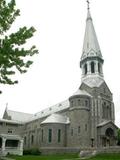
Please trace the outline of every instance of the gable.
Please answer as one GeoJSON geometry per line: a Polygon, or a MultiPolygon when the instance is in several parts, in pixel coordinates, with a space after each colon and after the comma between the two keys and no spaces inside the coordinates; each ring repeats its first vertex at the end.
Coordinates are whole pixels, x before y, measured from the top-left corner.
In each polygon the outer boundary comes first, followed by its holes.
{"type": "Polygon", "coordinates": [[[109,88],[105,81],[100,85],[101,91],[102,92],[112,95],[112,93],[109,88]]]}
{"type": "Polygon", "coordinates": [[[100,96],[106,98],[107,99],[111,99],[112,101],[112,94],[105,81],[100,85],[99,90],[100,96]]]}
{"type": "Polygon", "coordinates": [[[104,81],[102,78],[98,77],[95,76],[97,75],[93,76],[94,75],[90,76],[89,77],[84,79],[82,83],[83,83],[90,87],[91,88],[97,87],[98,88],[104,81]]]}
{"type": "Polygon", "coordinates": [[[79,89],[84,90],[93,96],[99,96],[103,98],[108,99],[111,101],[113,98],[112,99],[112,94],[110,90],[105,81],[102,81],[100,85],[99,86],[91,87],[85,83],[83,82],[85,81],[83,81],[79,88],[79,89]]]}
{"type": "Polygon", "coordinates": [[[109,120],[110,121],[105,121],[97,125],[99,126],[96,127],[106,128],[110,127],[118,129],[118,128],[113,122],[109,120]]]}
{"type": "Polygon", "coordinates": [[[33,117],[33,114],[31,114],[20,112],[9,110],[6,108],[3,115],[3,119],[10,120],[14,121],[23,122],[27,121],[33,117]]]}
{"type": "Polygon", "coordinates": [[[114,132],[114,136],[117,136],[117,132],[118,128],[112,121],[107,121],[109,122],[104,122],[100,124],[97,126],[99,134],[101,135],[105,135],[106,133],[107,128],[108,129],[112,129],[114,132]]]}
{"type": "Polygon", "coordinates": [[[11,117],[8,115],[7,110],[6,108],[3,115],[3,119],[11,120],[11,117]]]}
{"type": "Polygon", "coordinates": [[[82,83],[79,88],[80,90],[84,90],[90,94],[92,95],[92,89],[87,85],[83,82],[82,83]]]}

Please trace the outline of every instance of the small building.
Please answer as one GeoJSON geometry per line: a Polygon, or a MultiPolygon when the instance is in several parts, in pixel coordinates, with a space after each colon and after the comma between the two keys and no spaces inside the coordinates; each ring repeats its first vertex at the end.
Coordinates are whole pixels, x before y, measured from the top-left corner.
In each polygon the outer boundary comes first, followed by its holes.
{"type": "Polygon", "coordinates": [[[5,120],[1,119],[0,122],[0,155],[3,155],[4,156],[8,154],[22,155],[23,153],[23,139],[21,135],[20,134],[20,127],[22,124],[12,120],[5,120]]]}

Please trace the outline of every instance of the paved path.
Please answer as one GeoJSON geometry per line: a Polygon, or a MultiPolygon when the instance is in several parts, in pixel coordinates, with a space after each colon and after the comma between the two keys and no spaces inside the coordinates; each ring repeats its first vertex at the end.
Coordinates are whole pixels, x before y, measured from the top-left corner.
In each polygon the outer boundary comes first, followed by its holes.
{"type": "Polygon", "coordinates": [[[87,157],[80,158],[68,159],[63,159],[66,160],[86,160],[92,157],[89,157],[91,156],[87,157]]]}
{"type": "Polygon", "coordinates": [[[0,160],[16,160],[14,159],[13,159],[5,157],[0,157],[0,160]]]}
{"type": "Polygon", "coordinates": [[[81,158],[74,158],[72,159],[63,159],[66,160],[81,160],[81,158]]]}

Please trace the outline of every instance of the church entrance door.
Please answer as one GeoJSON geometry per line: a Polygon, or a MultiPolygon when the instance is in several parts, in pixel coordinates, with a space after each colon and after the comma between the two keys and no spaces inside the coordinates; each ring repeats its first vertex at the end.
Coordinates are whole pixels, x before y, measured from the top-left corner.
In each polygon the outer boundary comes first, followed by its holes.
{"type": "Polygon", "coordinates": [[[106,137],[103,137],[102,140],[102,146],[105,147],[106,147],[107,143],[106,144],[107,140],[106,137]]]}
{"type": "Polygon", "coordinates": [[[105,134],[107,138],[107,146],[113,146],[113,141],[114,137],[113,139],[114,135],[114,130],[110,128],[108,128],[105,133],[105,134]]]}
{"type": "Polygon", "coordinates": [[[113,129],[109,128],[107,130],[106,128],[105,135],[106,136],[102,137],[102,146],[105,147],[113,146],[114,144],[113,140],[114,142],[114,138],[112,137],[114,137],[114,133],[113,129]]]}

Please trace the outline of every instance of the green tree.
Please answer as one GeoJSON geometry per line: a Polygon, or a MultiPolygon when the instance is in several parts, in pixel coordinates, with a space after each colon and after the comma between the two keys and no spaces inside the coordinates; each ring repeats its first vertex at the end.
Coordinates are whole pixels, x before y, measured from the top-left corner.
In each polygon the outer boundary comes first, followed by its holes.
{"type": "Polygon", "coordinates": [[[117,143],[120,147],[120,129],[119,128],[117,132],[117,136],[118,142],[117,143]]]}
{"type": "Polygon", "coordinates": [[[10,0],[9,4],[8,2],[7,4],[6,0],[0,0],[0,83],[5,84],[9,84],[9,85],[13,84],[18,83],[18,81],[12,79],[12,75],[16,75],[15,74],[18,70],[20,73],[24,73],[28,71],[27,70],[33,62],[34,61],[28,60],[29,58],[35,54],[39,52],[38,51],[34,45],[29,48],[30,49],[25,49],[24,43],[25,45],[27,41],[27,40],[32,37],[35,31],[34,27],[30,27],[30,28],[25,27],[19,28],[20,29],[16,32],[8,35],[8,32],[11,27],[11,26],[17,17],[20,16],[20,10],[18,9],[16,9],[16,5],[15,0],[10,0]]]}

